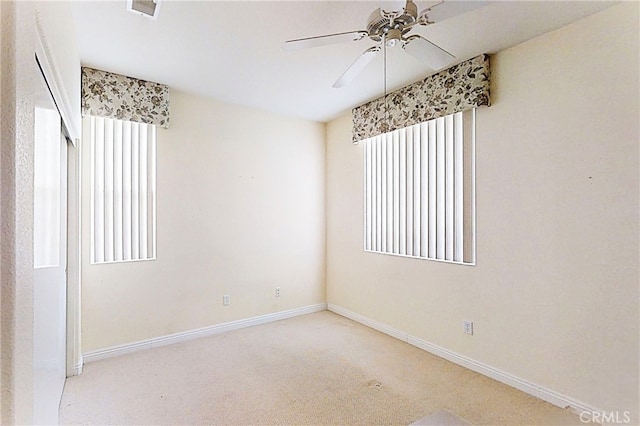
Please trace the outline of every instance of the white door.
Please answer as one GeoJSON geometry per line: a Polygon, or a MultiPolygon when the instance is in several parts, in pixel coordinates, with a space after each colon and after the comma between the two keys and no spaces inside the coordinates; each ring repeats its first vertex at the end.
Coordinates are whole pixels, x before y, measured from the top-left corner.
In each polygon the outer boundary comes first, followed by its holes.
{"type": "Polygon", "coordinates": [[[67,243],[66,238],[67,208],[67,141],[62,132],[61,119],[42,75],[41,83],[35,98],[34,194],[34,340],[33,344],[34,380],[34,424],[45,424],[49,425],[58,423],[58,410],[66,375],[66,263],[67,243]]]}

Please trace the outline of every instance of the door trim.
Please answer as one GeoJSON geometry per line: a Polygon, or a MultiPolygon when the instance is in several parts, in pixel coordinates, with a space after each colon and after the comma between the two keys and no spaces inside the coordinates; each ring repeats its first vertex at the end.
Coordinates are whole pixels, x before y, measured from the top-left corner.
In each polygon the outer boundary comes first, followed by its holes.
{"type": "Polygon", "coordinates": [[[42,26],[39,13],[35,13],[35,25],[36,29],[35,46],[36,55],[39,63],[62,119],[66,133],[71,143],[75,146],[79,140],[81,135],[80,122],[80,117],[74,121],[72,105],[68,92],[65,88],[60,75],[58,74],[55,62],[52,57],[42,26]]]}

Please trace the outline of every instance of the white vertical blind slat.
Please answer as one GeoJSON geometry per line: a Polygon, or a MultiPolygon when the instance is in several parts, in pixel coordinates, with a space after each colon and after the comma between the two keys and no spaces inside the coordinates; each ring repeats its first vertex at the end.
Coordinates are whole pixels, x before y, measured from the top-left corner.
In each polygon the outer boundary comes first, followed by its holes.
{"type": "Polygon", "coordinates": [[[398,130],[399,134],[400,160],[399,158],[399,175],[400,179],[399,186],[400,190],[399,209],[399,239],[400,237],[399,246],[399,253],[404,255],[406,252],[406,202],[406,144],[406,134],[405,129],[398,130]]]}
{"type": "Polygon", "coordinates": [[[127,261],[132,259],[132,193],[131,187],[132,183],[132,126],[130,122],[124,122],[123,125],[123,210],[123,260],[127,261]]]}
{"type": "Polygon", "coordinates": [[[400,203],[400,154],[399,131],[397,130],[391,133],[393,140],[393,235],[393,253],[399,253],[400,241],[400,213],[399,209],[400,203]]]}
{"type": "Polygon", "coordinates": [[[436,219],[436,259],[445,259],[445,117],[436,119],[436,219]]]}
{"type": "Polygon", "coordinates": [[[150,204],[151,208],[148,221],[150,225],[149,228],[150,232],[148,235],[148,240],[150,244],[150,248],[147,255],[151,258],[156,258],[156,231],[157,231],[155,218],[157,209],[156,186],[156,178],[157,173],[156,164],[157,154],[156,147],[157,127],[153,125],[150,125],[151,138],[149,138],[150,154],[148,164],[150,165],[149,170],[148,189],[150,193],[150,204]]]}
{"type": "Polygon", "coordinates": [[[409,126],[406,130],[406,198],[407,202],[406,209],[406,254],[412,256],[413,254],[413,225],[414,227],[413,218],[413,154],[414,150],[413,145],[413,128],[409,126]]]}
{"type": "Polygon", "coordinates": [[[372,243],[371,212],[372,208],[371,203],[372,197],[371,190],[372,192],[371,183],[371,139],[367,139],[365,142],[365,169],[366,191],[365,195],[366,199],[365,203],[366,207],[365,228],[365,250],[372,250],[372,243]]]}
{"type": "Polygon", "coordinates": [[[428,257],[429,243],[428,239],[430,234],[428,233],[429,227],[428,217],[429,207],[428,199],[429,169],[429,153],[428,149],[429,133],[428,123],[420,123],[420,130],[421,135],[420,146],[420,162],[422,166],[420,181],[420,185],[421,189],[420,194],[420,203],[421,207],[420,218],[421,225],[420,232],[420,256],[426,258],[428,257]]]}
{"type": "Polygon", "coordinates": [[[387,138],[380,136],[380,205],[381,209],[380,214],[380,251],[385,252],[387,251],[387,138]]]}
{"type": "Polygon", "coordinates": [[[113,174],[114,180],[113,199],[114,203],[113,208],[114,232],[114,261],[121,261],[123,258],[123,121],[116,121],[114,128],[114,162],[113,160],[114,170],[113,174]]]}
{"type": "Polygon", "coordinates": [[[94,180],[93,195],[93,211],[92,217],[95,231],[93,248],[94,252],[94,260],[103,261],[104,257],[104,163],[104,119],[96,118],[91,120],[95,124],[94,131],[95,142],[92,145],[94,173],[92,175],[94,180]]]}
{"type": "Polygon", "coordinates": [[[387,243],[386,253],[393,253],[393,246],[394,236],[393,229],[394,225],[393,218],[393,205],[394,193],[393,170],[393,138],[391,134],[385,134],[386,144],[386,157],[387,163],[386,168],[387,174],[386,178],[387,182],[386,186],[387,190],[387,202],[386,206],[387,214],[386,212],[387,220],[387,235],[386,239],[387,243]]]}
{"type": "Polygon", "coordinates": [[[139,204],[139,155],[140,151],[139,148],[140,138],[138,126],[134,126],[132,134],[132,182],[131,186],[132,190],[132,215],[131,219],[132,251],[132,258],[137,260],[140,256],[139,245],[139,219],[140,215],[139,204]]]}
{"type": "Polygon", "coordinates": [[[475,198],[476,194],[475,181],[475,151],[476,129],[475,125],[476,121],[476,113],[475,109],[470,110],[471,134],[471,156],[471,179],[473,183],[471,185],[471,197],[473,201],[470,204],[469,209],[469,213],[472,218],[470,234],[471,236],[470,240],[471,262],[475,263],[476,261],[476,226],[476,213],[475,198]]]}
{"type": "Polygon", "coordinates": [[[463,148],[463,123],[462,112],[454,114],[455,126],[454,162],[455,174],[454,178],[455,182],[454,195],[455,196],[454,203],[455,207],[454,228],[455,241],[454,248],[454,261],[463,261],[464,245],[464,231],[463,227],[464,213],[464,206],[463,201],[464,197],[463,148]]]}
{"type": "Polygon", "coordinates": [[[113,173],[114,169],[113,164],[113,145],[114,124],[112,120],[105,120],[104,159],[104,178],[105,188],[104,215],[104,222],[105,226],[104,235],[104,249],[105,261],[114,261],[114,248],[113,197],[113,189],[114,185],[113,178],[113,173]]]}
{"type": "Polygon", "coordinates": [[[376,232],[377,226],[377,172],[376,168],[377,162],[377,153],[375,141],[375,137],[371,140],[372,167],[371,165],[372,181],[372,217],[372,250],[377,250],[377,234],[376,232]]]}
{"type": "Polygon", "coordinates": [[[376,250],[381,251],[382,235],[382,194],[381,163],[381,142],[382,136],[378,136],[375,140],[376,152],[376,161],[375,165],[376,169],[376,228],[375,232],[376,238],[376,250]]]}
{"type": "Polygon", "coordinates": [[[421,156],[420,147],[421,140],[420,125],[413,125],[413,143],[414,147],[413,160],[413,193],[412,197],[414,206],[413,215],[414,226],[413,229],[413,256],[420,256],[421,246],[420,247],[421,229],[421,156]]]}
{"type": "Polygon", "coordinates": [[[429,122],[429,155],[428,153],[429,161],[429,179],[428,197],[429,209],[428,217],[429,227],[429,258],[436,258],[437,238],[436,216],[437,198],[436,187],[437,167],[436,132],[437,128],[435,119],[429,122]]]}
{"type": "Polygon", "coordinates": [[[454,118],[452,114],[445,117],[445,208],[445,260],[453,260],[454,250],[454,193],[453,195],[454,186],[454,118]]]}
{"type": "Polygon", "coordinates": [[[148,125],[141,123],[140,125],[140,141],[142,141],[139,145],[140,152],[139,171],[140,175],[139,184],[140,209],[139,218],[139,242],[140,258],[147,258],[147,205],[147,143],[146,143],[148,135],[147,130],[148,125]]]}

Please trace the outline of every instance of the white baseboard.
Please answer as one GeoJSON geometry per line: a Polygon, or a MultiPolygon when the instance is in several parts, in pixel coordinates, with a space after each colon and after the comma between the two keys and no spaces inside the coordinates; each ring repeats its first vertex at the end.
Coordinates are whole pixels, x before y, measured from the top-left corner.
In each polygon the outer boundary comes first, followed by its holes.
{"type": "Polygon", "coordinates": [[[493,367],[441,347],[388,326],[384,324],[334,304],[327,304],[327,310],[350,319],[389,335],[447,360],[508,385],[543,400],[561,408],[569,410],[577,414],[588,412],[600,413],[604,411],[590,406],[582,402],[539,385],[535,384],[493,367]]]}
{"type": "Polygon", "coordinates": [[[77,376],[81,374],[82,374],[83,368],[83,362],[82,355],[78,364],[74,365],[73,370],[73,376],[77,376]]]}
{"type": "Polygon", "coordinates": [[[384,324],[339,306],[332,304],[328,304],[328,310],[335,313],[348,318],[393,337],[408,343],[408,333],[403,332],[388,326],[384,324]]]}
{"type": "Polygon", "coordinates": [[[177,343],[239,329],[267,323],[293,317],[326,310],[328,305],[324,303],[311,305],[254,317],[187,331],[159,337],[89,352],[83,354],[83,359],[84,363],[92,362],[141,350],[153,348],[177,343]]]}

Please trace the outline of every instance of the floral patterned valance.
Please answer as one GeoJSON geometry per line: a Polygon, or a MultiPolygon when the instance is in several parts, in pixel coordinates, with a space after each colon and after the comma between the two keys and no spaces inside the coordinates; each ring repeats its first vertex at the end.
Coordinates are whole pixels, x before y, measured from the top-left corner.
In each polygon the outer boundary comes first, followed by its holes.
{"type": "Polygon", "coordinates": [[[169,86],[86,67],[82,67],[82,114],[157,125],[165,128],[169,128],[169,86]]]}
{"type": "Polygon", "coordinates": [[[353,143],[367,138],[461,111],[477,107],[490,105],[490,71],[488,55],[480,55],[386,95],[387,104],[385,108],[385,97],[379,98],[353,109],[353,143]]]}

